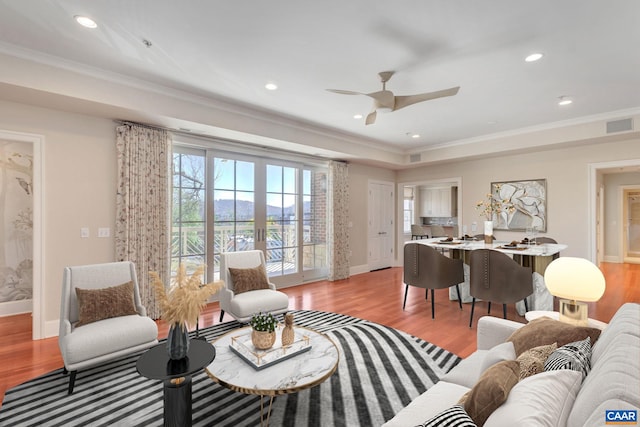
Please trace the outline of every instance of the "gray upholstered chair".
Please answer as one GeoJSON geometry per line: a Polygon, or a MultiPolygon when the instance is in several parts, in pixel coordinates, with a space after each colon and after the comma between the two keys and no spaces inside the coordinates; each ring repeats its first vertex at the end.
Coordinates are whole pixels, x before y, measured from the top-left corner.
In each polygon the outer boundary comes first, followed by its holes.
{"type": "Polygon", "coordinates": [[[429,237],[423,226],[422,226],[418,224],[412,224],[411,227],[411,232],[412,235],[410,240],[427,238],[429,237]]]}
{"type": "Polygon", "coordinates": [[[542,244],[546,243],[553,244],[557,244],[557,242],[555,239],[548,237],[543,236],[541,237],[536,237],[535,239],[535,243],[538,244],[542,244]]]}
{"type": "Polygon", "coordinates": [[[442,226],[438,225],[431,225],[430,228],[432,237],[448,237],[447,234],[442,226]]]}
{"type": "Polygon", "coordinates": [[[141,304],[135,267],[131,261],[69,267],[65,267],[63,273],[60,320],[58,341],[64,364],[64,373],[70,373],[68,394],[73,392],[77,371],[146,349],[157,344],[158,329],[155,321],[146,316],[146,310],[141,304]],[[81,294],[80,303],[77,294],[81,294]]]}
{"type": "MultiPolygon", "coordinates": [[[[484,240],[485,236],[484,234],[477,234],[472,237],[477,240],[482,241],[484,240]]],[[[492,241],[496,240],[495,239],[495,236],[492,236],[492,241]]]]}
{"type": "Polygon", "coordinates": [[[261,250],[246,251],[221,253],[220,258],[220,279],[224,281],[224,287],[219,291],[221,312],[219,321],[223,319],[225,312],[228,313],[238,321],[244,323],[248,322],[256,312],[269,312],[275,315],[284,313],[288,311],[288,296],[284,293],[276,290],[276,286],[267,280],[266,265],[264,254],[261,250]],[[264,272],[265,285],[263,289],[249,290],[238,294],[229,268],[236,269],[253,269],[260,266],[264,272]]]}
{"type": "Polygon", "coordinates": [[[521,266],[506,254],[490,249],[478,249],[470,251],[470,294],[472,298],[472,303],[469,327],[472,326],[476,298],[488,301],[488,310],[490,314],[491,302],[503,303],[503,316],[506,320],[506,304],[524,300],[525,311],[529,311],[526,298],[533,293],[533,280],[531,268],[521,266]]]}
{"type": "Polygon", "coordinates": [[[404,271],[403,280],[405,284],[405,292],[403,306],[403,311],[405,308],[409,286],[424,288],[427,296],[429,288],[431,291],[431,299],[432,319],[435,315],[434,290],[448,288],[452,286],[456,287],[460,309],[462,309],[462,305],[459,288],[459,283],[464,282],[464,276],[463,261],[460,259],[452,259],[443,255],[433,248],[419,243],[407,243],[404,247],[404,271]]]}

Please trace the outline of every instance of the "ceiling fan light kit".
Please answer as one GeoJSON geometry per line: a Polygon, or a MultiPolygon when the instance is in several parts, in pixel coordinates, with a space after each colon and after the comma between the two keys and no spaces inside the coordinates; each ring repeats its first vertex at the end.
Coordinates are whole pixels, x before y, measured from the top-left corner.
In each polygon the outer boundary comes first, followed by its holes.
{"type": "Polygon", "coordinates": [[[345,90],[331,89],[327,89],[328,91],[340,94],[351,95],[366,95],[374,100],[372,111],[367,116],[364,124],[369,125],[375,123],[378,111],[383,112],[390,112],[398,110],[417,103],[444,97],[453,96],[457,94],[460,88],[459,86],[438,91],[419,94],[402,96],[395,96],[393,92],[386,89],[386,84],[393,75],[394,71],[386,71],[378,73],[382,86],[382,90],[370,93],[363,93],[345,90]]]}

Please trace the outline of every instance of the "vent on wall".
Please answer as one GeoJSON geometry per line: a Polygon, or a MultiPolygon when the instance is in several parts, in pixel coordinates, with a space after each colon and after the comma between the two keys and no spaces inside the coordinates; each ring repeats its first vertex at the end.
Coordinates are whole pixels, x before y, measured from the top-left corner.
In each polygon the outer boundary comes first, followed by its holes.
{"type": "Polygon", "coordinates": [[[606,122],[606,133],[613,133],[633,130],[633,121],[631,117],[626,119],[622,119],[613,121],[606,122]]]}
{"type": "Polygon", "coordinates": [[[415,154],[411,154],[409,159],[410,163],[419,162],[421,161],[421,154],[419,153],[415,154]]]}

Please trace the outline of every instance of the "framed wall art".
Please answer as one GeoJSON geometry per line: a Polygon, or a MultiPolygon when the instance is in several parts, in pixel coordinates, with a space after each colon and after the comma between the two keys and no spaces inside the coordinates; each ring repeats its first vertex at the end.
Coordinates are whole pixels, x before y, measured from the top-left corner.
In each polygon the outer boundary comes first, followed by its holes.
{"type": "Polygon", "coordinates": [[[528,228],[534,228],[540,232],[546,232],[547,226],[547,192],[545,179],[530,180],[495,182],[491,182],[491,195],[502,203],[510,207],[510,209],[503,209],[501,213],[493,215],[494,227],[497,230],[524,231],[528,228]]]}

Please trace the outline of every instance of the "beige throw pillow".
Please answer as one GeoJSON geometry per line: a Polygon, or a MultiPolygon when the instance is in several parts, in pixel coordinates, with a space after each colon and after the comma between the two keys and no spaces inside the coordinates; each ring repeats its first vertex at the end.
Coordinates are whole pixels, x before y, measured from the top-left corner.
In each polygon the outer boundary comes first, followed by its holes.
{"type": "Polygon", "coordinates": [[[519,379],[521,380],[527,377],[543,372],[545,363],[548,358],[557,347],[556,343],[540,346],[532,348],[524,352],[516,359],[520,364],[520,372],[519,379]]]}
{"type": "Polygon", "coordinates": [[[89,289],[75,288],[78,305],[78,318],[77,327],[108,318],[138,314],[134,302],[134,283],[131,281],[120,285],[111,287],[96,289],[89,289]]]}
{"type": "Polygon", "coordinates": [[[238,294],[249,291],[263,289],[269,289],[269,285],[264,266],[260,265],[254,268],[246,268],[242,269],[236,268],[229,268],[229,270],[231,277],[235,294],[238,294]]]}
{"type": "Polygon", "coordinates": [[[503,361],[496,364],[485,371],[471,390],[463,397],[464,401],[464,408],[467,413],[479,427],[483,426],[488,417],[501,405],[506,401],[510,391],[518,382],[520,368],[518,362],[514,360],[512,361],[503,361]]]}

